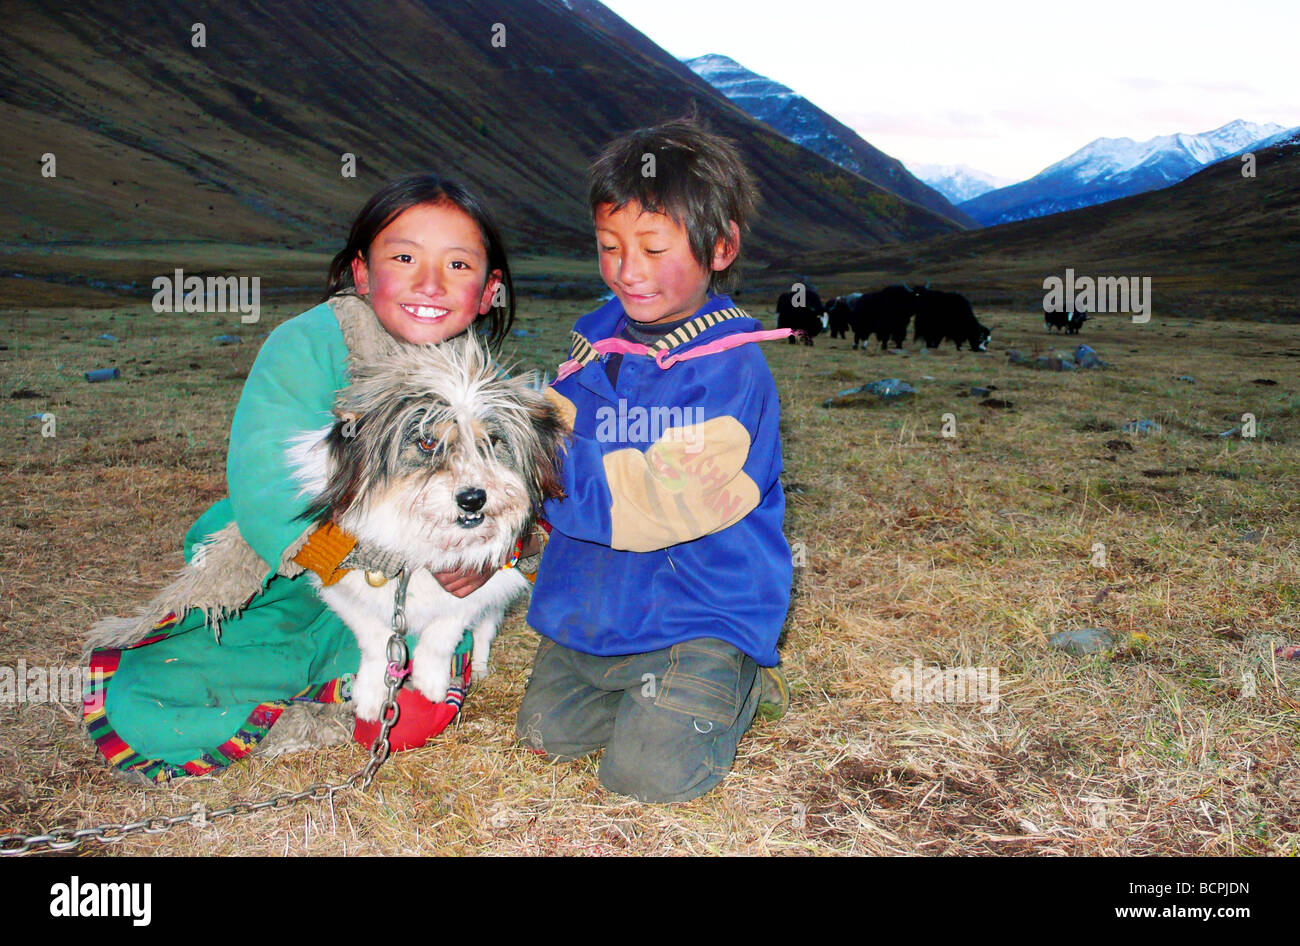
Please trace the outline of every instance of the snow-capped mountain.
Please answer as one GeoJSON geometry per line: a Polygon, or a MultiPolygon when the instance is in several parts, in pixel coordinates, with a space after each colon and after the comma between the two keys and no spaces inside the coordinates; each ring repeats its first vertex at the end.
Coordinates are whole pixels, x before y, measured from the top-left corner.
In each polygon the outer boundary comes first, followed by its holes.
{"type": "Polygon", "coordinates": [[[1269,147],[1286,143],[1300,143],[1300,125],[1277,133],[1263,139],[1255,141],[1231,153],[1228,157],[1238,156],[1248,151],[1262,150],[1269,147]]]}
{"type": "Polygon", "coordinates": [[[963,164],[943,165],[907,163],[906,166],[910,172],[931,187],[939,191],[955,205],[970,200],[984,193],[1016,183],[1014,179],[998,177],[963,164]]]}
{"type": "Polygon", "coordinates": [[[961,208],[985,226],[1075,209],[1165,187],[1182,180],[1208,164],[1250,147],[1254,143],[1283,131],[1283,125],[1257,124],[1237,120],[1209,132],[1160,136],[1138,143],[1129,138],[1098,138],[1060,162],[1052,165],[1029,180],[980,195],[961,204],[961,208]]]}
{"type": "Polygon", "coordinates": [[[706,55],[684,60],[684,64],[747,114],[767,124],[793,142],[812,151],[894,194],[934,211],[966,227],[974,226],[974,221],[956,208],[944,195],[918,179],[899,161],[878,150],[845,125],[786,86],[751,71],[728,57],[717,54],[706,55]]]}

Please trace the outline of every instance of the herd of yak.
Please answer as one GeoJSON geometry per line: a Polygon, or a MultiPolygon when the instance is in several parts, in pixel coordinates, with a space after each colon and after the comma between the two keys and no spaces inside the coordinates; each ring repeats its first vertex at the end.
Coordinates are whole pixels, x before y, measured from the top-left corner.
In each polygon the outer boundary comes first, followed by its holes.
{"type": "MultiPolygon", "coordinates": [[[[804,283],[799,283],[779,296],[777,303],[778,327],[795,329],[808,346],[824,330],[829,330],[831,338],[847,338],[848,330],[853,332],[853,348],[866,347],[872,334],[879,340],[882,350],[903,347],[909,322],[914,319],[913,341],[924,341],[926,348],[937,348],[946,340],[952,340],[959,351],[965,343],[973,351],[986,351],[992,332],[976,319],[969,301],[959,293],[910,287],[905,284],[893,285],[874,292],[854,293],[833,298],[824,305],[819,295],[804,283]]],[[[1045,326],[1076,335],[1088,316],[1081,312],[1046,313],[1045,326]]]]}

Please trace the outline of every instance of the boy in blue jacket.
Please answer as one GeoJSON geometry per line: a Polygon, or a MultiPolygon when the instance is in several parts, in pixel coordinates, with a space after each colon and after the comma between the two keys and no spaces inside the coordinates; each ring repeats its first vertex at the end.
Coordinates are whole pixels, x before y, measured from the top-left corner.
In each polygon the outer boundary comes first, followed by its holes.
{"type": "Polygon", "coordinates": [[[517,733],[527,746],[552,758],[578,758],[605,747],[598,774],[605,788],[646,801],[675,802],[700,796],[718,784],[733,765],[738,740],[753,720],[767,674],[779,687],[776,645],[789,603],[793,564],[784,534],[778,392],[757,341],[788,335],[788,329],[768,332],[714,289],[725,284],[739,255],[741,234],[753,209],[757,190],[733,145],[684,119],[630,134],[610,144],[592,166],[589,191],[601,273],[615,298],[577,321],[570,354],[550,392],[573,425],[573,440],[563,466],[564,499],[544,505],[552,531],[537,575],[528,621],[542,636],[517,721],[517,733]]]}

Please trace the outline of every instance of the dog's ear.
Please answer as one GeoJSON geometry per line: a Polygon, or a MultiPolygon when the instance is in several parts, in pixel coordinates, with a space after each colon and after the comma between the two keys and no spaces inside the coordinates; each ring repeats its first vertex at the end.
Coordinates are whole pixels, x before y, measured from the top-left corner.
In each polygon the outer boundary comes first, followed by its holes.
{"type": "Polygon", "coordinates": [[[537,488],[541,499],[559,499],[565,497],[560,477],[560,466],[567,448],[571,427],[557,402],[549,397],[536,399],[529,411],[533,427],[536,432],[535,453],[532,458],[537,488]]]}
{"type": "Polygon", "coordinates": [[[329,459],[328,464],[329,474],[325,490],[315,498],[300,518],[314,520],[322,523],[330,521],[338,514],[349,509],[357,497],[364,474],[365,456],[359,445],[359,432],[363,417],[357,412],[335,409],[336,422],[324,440],[329,459]]]}

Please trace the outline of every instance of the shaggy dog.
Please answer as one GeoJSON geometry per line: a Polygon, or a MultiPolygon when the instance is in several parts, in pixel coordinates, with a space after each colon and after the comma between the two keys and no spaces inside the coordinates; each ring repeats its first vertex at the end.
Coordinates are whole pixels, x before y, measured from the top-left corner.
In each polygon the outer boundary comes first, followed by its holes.
{"type": "MultiPolygon", "coordinates": [[[[568,428],[549,399],[522,380],[507,378],[472,334],[436,345],[404,346],[380,359],[351,363],[351,384],[336,396],[334,424],[321,430],[296,432],[286,440],[289,464],[312,502],[301,518],[333,523],[388,562],[402,562],[410,574],[406,603],[407,626],[420,637],[412,659],[412,684],[433,703],[443,700],[450,684],[451,657],[466,628],[473,629],[472,678],[487,676],[490,645],[508,606],[530,587],[516,568],[501,569],[472,594],[460,599],[445,591],[431,573],[502,566],[508,561],[518,538],[530,531],[543,499],[561,496],[557,466],[568,428]]],[[[121,647],[144,638],[160,615],[201,607],[218,636],[221,617],[240,608],[259,587],[266,568],[232,524],[211,536],[172,583],[134,618],[102,620],[92,631],[89,647],[121,647]]],[[[357,717],[376,721],[386,694],[384,673],[398,581],[355,567],[329,587],[313,572],[309,577],[321,598],[355,633],[362,655],[353,690],[357,717]]]]}

